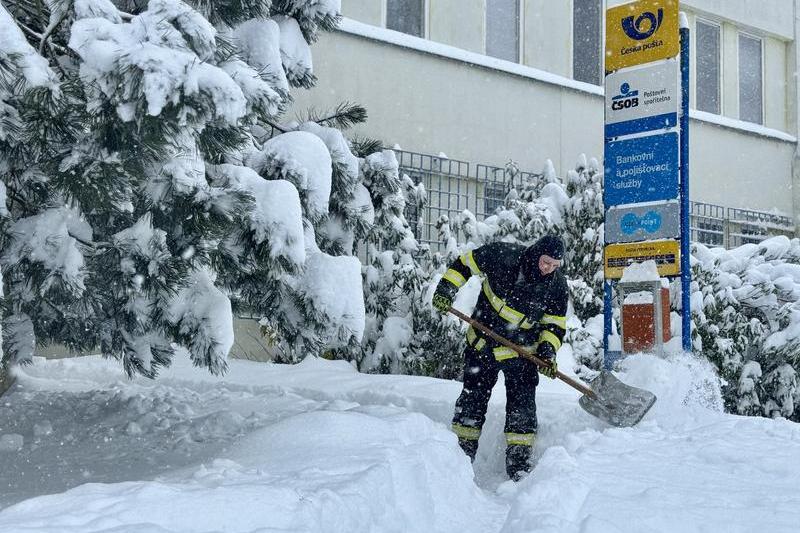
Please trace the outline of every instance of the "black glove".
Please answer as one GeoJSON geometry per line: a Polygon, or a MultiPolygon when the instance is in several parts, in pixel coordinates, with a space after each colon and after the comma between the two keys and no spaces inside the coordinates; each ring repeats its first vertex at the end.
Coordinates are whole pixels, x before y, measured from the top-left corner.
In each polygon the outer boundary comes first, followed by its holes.
{"type": "Polygon", "coordinates": [[[457,289],[449,281],[443,280],[438,285],[432,299],[432,305],[440,314],[446,314],[452,306],[457,289]]]}
{"type": "Polygon", "coordinates": [[[545,367],[539,367],[539,372],[551,379],[555,378],[557,371],[556,352],[553,346],[550,342],[540,342],[537,349],[537,356],[549,365],[545,367]]]}

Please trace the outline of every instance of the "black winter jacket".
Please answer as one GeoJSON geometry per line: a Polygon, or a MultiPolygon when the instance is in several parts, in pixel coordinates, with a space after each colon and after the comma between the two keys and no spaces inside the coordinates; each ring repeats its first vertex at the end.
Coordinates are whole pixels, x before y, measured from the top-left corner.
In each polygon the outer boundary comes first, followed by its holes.
{"type": "MultiPolygon", "coordinates": [[[[550,343],[542,353],[553,356],[560,347],[566,330],[566,316],[568,297],[568,289],[565,276],[558,270],[547,276],[542,276],[537,264],[542,253],[537,243],[529,247],[510,243],[497,242],[485,245],[463,255],[452,263],[440,282],[436,290],[453,296],[472,274],[483,277],[482,289],[472,317],[507,339],[536,351],[540,343],[550,343]]],[[[518,356],[515,352],[500,345],[470,328],[467,337],[468,343],[478,349],[491,348],[498,360],[518,356]]]]}

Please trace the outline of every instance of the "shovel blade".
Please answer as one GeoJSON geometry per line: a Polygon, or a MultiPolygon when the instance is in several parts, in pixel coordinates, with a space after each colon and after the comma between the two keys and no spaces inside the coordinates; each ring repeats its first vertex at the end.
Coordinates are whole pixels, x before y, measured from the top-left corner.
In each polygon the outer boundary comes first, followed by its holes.
{"type": "Polygon", "coordinates": [[[656,397],[652,392],[627,385],[615,377],[611,372],[603,371],[590,383],[592,390],[596,395],[595,399],[585,394],[579,400],[580,406],[588,413],[617,427],[632,427],[640,421],[656,401],[656,397]]]}

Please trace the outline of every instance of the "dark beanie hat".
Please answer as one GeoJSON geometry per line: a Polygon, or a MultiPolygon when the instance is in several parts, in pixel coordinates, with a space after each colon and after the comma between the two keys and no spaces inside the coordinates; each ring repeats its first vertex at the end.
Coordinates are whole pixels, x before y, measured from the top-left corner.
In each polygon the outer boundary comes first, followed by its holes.
{"type": "Polygon", "coordinates": [[[564,244],[561,238],[553,235],[546,235],[539,240],[534,246],[535,246],[540,255],[548,255],[554,259],[561,260],[564,254],[564,244]]]}
{"type": "Polygon", "coordinates": [[[538,240],[525,251],[521,267],[523,276],[529,280],[534,282],[543,278],[538,266],[538,261],[542,255],[548,255],[554,259],[561,260],[564,254],[564,244],[560,237],[550,235],[546,235],[538,240]]]}

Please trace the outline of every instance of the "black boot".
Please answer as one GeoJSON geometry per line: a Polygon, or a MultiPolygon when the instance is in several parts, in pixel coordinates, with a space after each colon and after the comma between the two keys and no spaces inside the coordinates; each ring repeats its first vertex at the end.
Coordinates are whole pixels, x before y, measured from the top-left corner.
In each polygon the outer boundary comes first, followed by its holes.
{"type": "Polygon", "coordinates": [[[506,451],[506,470],[510,479],[516,482],[520,480],[525,474],[531,470],[530,459],[532,451],[532,447],[528,445],[521,445],[516,444],[512,445],[508,445],[506,451]]]}
{"type": "Polygon", "coordinates": [[[459,438],[458,442],[460,446],[466,455],[470,458],[471,462],[474,462],[476,455],[478,447],[478,439],[471,439],[459,438]]]}

